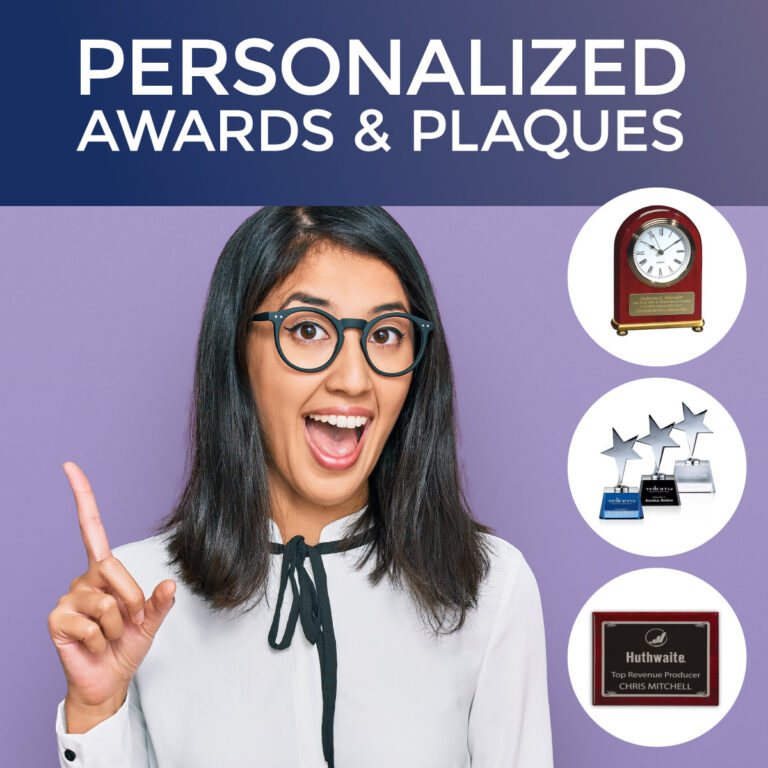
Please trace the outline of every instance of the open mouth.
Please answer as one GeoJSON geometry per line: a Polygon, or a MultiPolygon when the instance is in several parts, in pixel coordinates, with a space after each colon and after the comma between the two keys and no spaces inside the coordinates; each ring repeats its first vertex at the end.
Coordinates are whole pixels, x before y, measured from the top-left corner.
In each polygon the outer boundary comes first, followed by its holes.
{"type": "Polygon", "coordinates": [[[349,415],[325,414],[308,414],[304,419],[305,431],[310,449],[317,462],[327,469],[346,469],[355,463],[361,452],[365,435],[372,421],[371,417],[349,415]]]}

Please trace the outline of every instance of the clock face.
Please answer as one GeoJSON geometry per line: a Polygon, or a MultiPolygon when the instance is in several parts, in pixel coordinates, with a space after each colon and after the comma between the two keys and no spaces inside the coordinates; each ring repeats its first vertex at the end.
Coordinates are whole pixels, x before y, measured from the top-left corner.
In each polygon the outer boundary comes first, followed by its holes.
{"type": "Polygon", "coordinates": [[[650,285],[670,285],[682,279],[691,268],[695,254],[691,237],[683,226],[670,219],[658,219],[645,224],[634,234],[629,247],[629,262],[635,275],[644,283],[650,285]]]}

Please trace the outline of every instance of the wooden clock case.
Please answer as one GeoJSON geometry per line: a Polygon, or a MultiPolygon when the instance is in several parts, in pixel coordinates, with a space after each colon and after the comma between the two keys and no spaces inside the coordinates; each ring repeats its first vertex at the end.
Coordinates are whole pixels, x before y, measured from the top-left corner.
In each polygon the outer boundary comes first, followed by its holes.
{"type": "Polygon", "coordinates": [[[695,331],[703,331],[704,323],[702,316],[702,245],[700,233],[690,218],[677,209],[657,205],[643,208],[628,216],[618,229],[614,243],[614,314],[611,325],[621,337],[630,330],[690,327],[695,331]],[[657,220],[659,224],[672,223],[689,234],[691,245],[691,261],[683,274],[671,283],[663,284],[653,284],[638,273],[634,264],[632,253],[636,234],[641,227],[657,220]]]}

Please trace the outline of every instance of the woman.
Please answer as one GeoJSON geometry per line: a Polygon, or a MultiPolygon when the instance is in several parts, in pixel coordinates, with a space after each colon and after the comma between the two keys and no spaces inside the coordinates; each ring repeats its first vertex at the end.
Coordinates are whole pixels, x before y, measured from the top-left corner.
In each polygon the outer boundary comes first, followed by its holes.
{"type": "Polygon", "coordinates": [[[67,677],[68,691],[56,718],[61,765],[91,768],[220,766],[378,768],[548,767],[552,764],[541,609],[535,580],[519,552],[471,518],[461,491],[455,449],[452,378],[447,346],[429,279],[410,239],[381,208],[264,208],[243,223],[226,245],[212,277],[198,345],[189,478],[175,510],[156,536],[111,552],[87,479],[74,463],[64,465],[75,496],[90,566],[49,616],[49,628],[67,677]]]}

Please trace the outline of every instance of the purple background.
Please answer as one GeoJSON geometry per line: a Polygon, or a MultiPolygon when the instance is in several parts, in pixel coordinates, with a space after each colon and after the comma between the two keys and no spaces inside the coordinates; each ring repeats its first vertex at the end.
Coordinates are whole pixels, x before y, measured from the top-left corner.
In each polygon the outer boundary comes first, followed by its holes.
{"type": "MultiPolygon", "coordinates": [[[[664,369],[639,367],[610,357],[587,336],[572,313],[566,285],[566,266],[572,242],[593,208],[390,208],[420,249],[433,280],[450,341],[457,380],[462,456],[475,515],[523,550],[540,583],[546,620],[556,764],[560,767],[606,765],[706,768],[735,763],[756,765],[766,751],[765,699],[768,680],[766,602],[766,506],[759,478],[768,457],[765,438],[767,372],[762,337],[768,266],[762,256],[768,213],[761,208],[723,208],[744,246],[750,280],[744,307],[732,331],[702,359],[664,369]],[[587,408],[608,389],[634,378],[659,375],[681,378],[706,389],[727,408],[743,432],[750,470],[743,501],[730,523],[712,541],[689,553],[669,558],[644,558],[611,547],[586,526],[570,500],[565,461],[573,429],[587,408]],[[588,596],[620,572],[654,565],[684,569],[708,581],[729,600],[741,621],[747,639],[748,669],[741,695],[720,725],[693,742],[661,750],[639,747],[618,740],[596,726],[576,701],[567,675],[566,648],[572,622],[588,596]],[[463,318],[485,312],[484,331],[463,318]]],[[[196,337],[210,274],[226,238],[252,208],[5,208],[0,211],[3,255],[0,279],[0,320],[3,368],[0,404],[4,538],[2,577],[7,601],[2,642],[3,761],[8,765],[57,765],[53,728],[56,704],[65,694],[65,682],[46,628],[46,616],[86,564],[74,504],[60,463],[76,459],[91,479],[112,546],[145,537],[173,502],[182,478],[185,428],[196,337]]]]}

